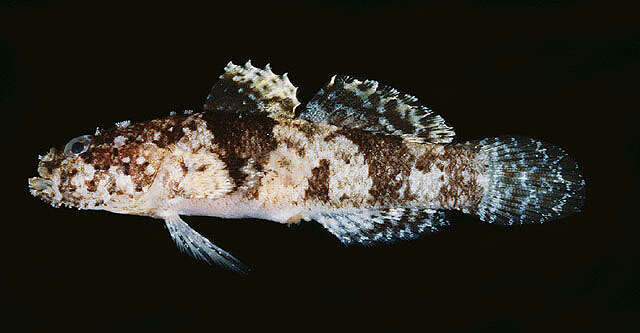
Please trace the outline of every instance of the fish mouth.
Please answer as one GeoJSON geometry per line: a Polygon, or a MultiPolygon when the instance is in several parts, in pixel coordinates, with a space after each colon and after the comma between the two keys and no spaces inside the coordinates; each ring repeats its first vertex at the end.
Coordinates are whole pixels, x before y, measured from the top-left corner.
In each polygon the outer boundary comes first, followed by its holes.
{"type": "Polygon", "coordinates": [[[32,193],[44,191],[51,187],[52,187],[52,181],[48,179],[39,177],[28,178],[29,187],[32,193]]]}
{"type": "Polygon", "coordinates": [[[44,156],[39,156],[39,161],[37,170],[39,177],[33,177],[28,179],[29,192],[34,196],[42,199],[53,204],[61,199],[61,195],[54,186],[53,175],[54,170],[60,165],[62,159],[55,148],[53,148],[44,156]]]}
{"type": "Polygon", "coordinates": [[[56,200],[55,199],[62,196],[54,189],[52,180],[40,177],[34,177],[28,179],[28,184],[30,193],[35,197],[39,198],[45,201],[55,205],[56,200]]]}

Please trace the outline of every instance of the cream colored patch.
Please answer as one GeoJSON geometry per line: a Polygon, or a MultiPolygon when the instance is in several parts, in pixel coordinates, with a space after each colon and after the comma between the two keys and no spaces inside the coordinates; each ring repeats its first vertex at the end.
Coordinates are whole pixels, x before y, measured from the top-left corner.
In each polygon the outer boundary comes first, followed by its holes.
{"type": "Polygon", "coordinates": [[[233,189],[233,184],[223,162],[219,159],[217,155],[209,152],[205,153],[201,153],[179,152],[178,154],[182,159],[187,168],[186,173],[179,183],[179,188],[184,191],[183,197],[191,199],[194,198],[206,198],[211,199],[219,197],[233,189]]]}
{"type": "Polygon", "coordinates": [[[369,190],[372,185],[372,181],[368,176],[368,168],[356,145],[342,136],[336,136],[331,142],[325,141],[325,137],[335,131],[336,127],[327,125],[321,127],[310,137],[292,125],[303,120],[283,121],[273,129],[273,135],[280,143],[277,148],[270,154],[268,161],[264,168],[265,175],[262,179],[257,198],[266,206],[286,206],[293,205],[305,206],[311,209],[322,206],[339,207],[347,205],[363,205],[369,197],[369,190]],[[307,198],[306,194],[313,177],[313,169],[319,166],[322,159],[329,161],[329,202],[323,202],[316,198],[307,198]],[[305,153],[303,159],[297,154],[298,149],[304,149],[305,153]],[[349,163],[344,160],[342,156],[350,156],[349,163]],[[343,195],[349,197],[348,201],[342,199],[343,195]]]}
{"type": "Polygon", "coordinates": [[[122,146],[126,143],[126,137],[122,136],[118,136],[114,138],[113,145],[114,148],[118,148],[122,146]]]}
{"type": "Polygon", "coordinates": [[[182,129],[184,136],[176,144],[176,146],[184,151],[192,152],[196,152],[204,148],[208,148],[212,147],[213,134],[207,129],[206,122],[202,120],[200,114],[192,116],[192,118],[196,125],[195,131],[190,129],[186,127],[182,129]]]}
{"type": "MultiPolygon", "coordinates": [[[[437,200],[443,182],[442,177],[446,175],[432,162],[429,170],[420,171],[414,165],[411,170],[408,180],[402,187],[398,193],[403,194],[408,185],[410,195],[415,196],[416,204],[422,206],[433,207],[437,208],[439,204],[437,200]]],[[[417,159],[424,158],[430,158],[435,161],[440,156],[444,153],[444,146],[440,144],[427,144],[407,142],[406,147],[417,159]]],[[[416,159],[416,164],[419,162],[416,159]]]]}
{"type": "Polygon", "coordinates": [[[443,184],[442,177],[444,173],[432,164],[431,169],[424,173],[415,168],[412,168],[408,179],[410,188],[410,193],[416,196],[416,198],[429,206],[437,207],[437,198],[443,184]]]}

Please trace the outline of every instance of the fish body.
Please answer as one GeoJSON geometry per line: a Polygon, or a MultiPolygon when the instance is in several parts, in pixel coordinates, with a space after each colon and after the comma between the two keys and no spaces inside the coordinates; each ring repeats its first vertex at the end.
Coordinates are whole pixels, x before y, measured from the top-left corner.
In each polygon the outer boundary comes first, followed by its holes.
{"type": "Polygon", "coordinates": [[[141,123],[120,122],[111,128],[70,140],[63,152],[53,149],[39,160],[38,177],[29,179],[30,192],[57,207],[61,205],[83,209],[101,209],[117,213],[143,215],[164,220],[172,237],[181,249],[207,262],[215,262],[242,274],[248,270],[241,262],[193,230],[181,219],[180,215],[202,215],[226,218],[256,218],[285,223],[316,220],[345,243],[372,243],[414,238],[425,232],[436,231],[449,224],[446,211],[456,210],[475,215],[484,221],[508,224],[548,221],[578,212],[584,199],[584,181],[576,163],[561,149],[532,139],[506,137],[451,144],[455,134],[442,118],[418,103],[416,98],[370,80],[361,81],[347,76],[335,76],[296,116],[296,89],[285,75],[275,75],[268,66],[262,70],[248,63],[243,66],[229,64],[207,98],[202,112],[177,114],[141,123]]]}

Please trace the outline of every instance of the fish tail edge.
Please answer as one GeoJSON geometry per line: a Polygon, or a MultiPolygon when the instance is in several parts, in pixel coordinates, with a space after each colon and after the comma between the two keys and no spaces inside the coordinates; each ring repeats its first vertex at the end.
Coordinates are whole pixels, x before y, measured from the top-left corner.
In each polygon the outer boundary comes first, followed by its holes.
{"type": "Polygon", "coordinates": [[[485,193],[478,206],[476,213],[482,221],[493,223],[510,224],[540,223],[565,217],[581,211],[585,200],[585,181],[579,166],[562,148],[535,139],[520,137],[498,137],[484,139],[475,143],[479,149],[479,155],[484,165],[485,193]]]}

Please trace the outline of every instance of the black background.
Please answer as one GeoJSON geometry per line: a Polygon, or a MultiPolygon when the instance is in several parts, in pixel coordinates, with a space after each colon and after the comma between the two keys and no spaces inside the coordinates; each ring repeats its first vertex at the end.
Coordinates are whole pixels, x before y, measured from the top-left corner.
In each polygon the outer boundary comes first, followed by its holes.
{"type": "Polygon", "coordinates": [[[638,209],[639,121],[640,28],[637,23],[638,6],[626,3],[543,1],[452,1],[447,6],[387,1],[252,3],[238,1],[222,6],[179,8],[156,4],[17,1],[0,6],[3,149],[3,218],[0,226],[3,282],[0,295],[10,308],[2,325],[17,324],[24,330],[51,328],[97,331],[157,330],[253,328],[397,331],[521,331],[592,330],[624,331],[639,323],[640,277],[638,209]],[[458,141],[509,134],[530,136],[562,146],[581,164],[587,183],[587,201],[581,214],[550,224],[503,228],[460,215],[455,218],[455,230],[389,246],[346,248],[315,222],[288,227],[267,221],[187,217],[187,222],[254,269],[245,279],[198,263],[177,251],[161,221],[136,216],[53,208],[27,194],[27,178],[36,175],[37,155],[74,137],[123,120],[142,121],[185,109],[200,110],[205,96],[229,59],[241,64],[248,59],[260,67],[270,62],[275,73],[288,72],[303,104],[336,72],[380,81],[417,96],[455,127],[458,141]]]}

